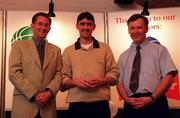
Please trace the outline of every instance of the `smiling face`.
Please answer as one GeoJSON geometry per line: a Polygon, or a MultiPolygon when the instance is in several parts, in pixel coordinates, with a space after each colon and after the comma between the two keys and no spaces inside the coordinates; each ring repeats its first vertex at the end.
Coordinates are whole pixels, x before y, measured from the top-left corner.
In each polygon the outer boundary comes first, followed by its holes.
{"type": "Polygon", "coordinates": [[[76,28],[79,30],[80,38],[86,39],[87,38],[91,38],[92,37],[92,33],[94,30],[96,26],[95,25],[94,21],[93,20],[89,20],[86,18],[81,19],[83,20],[78,21],[77,25],[76,23],[76,28]]]}
{"type": "Polygon", "coordinates": [[[128,27],[128,31],[130,35],[130,36],[135,44],[141,44],[146,38],[146,33],[148,32],[148,28],[145,24],[143,20],[144,19],[138,18],[137,20],[129,22],[128,27]]]}
{"type": "Polygon", "coordinates": [[[33,33],[33,37],[37,39],[41,39],[39,40],[44,39],[45,39],[45,38],[50,30],[50,23],[49,19],[43,16],[38,16],[35,22],[32,23],[31,26],[33,33]]]}

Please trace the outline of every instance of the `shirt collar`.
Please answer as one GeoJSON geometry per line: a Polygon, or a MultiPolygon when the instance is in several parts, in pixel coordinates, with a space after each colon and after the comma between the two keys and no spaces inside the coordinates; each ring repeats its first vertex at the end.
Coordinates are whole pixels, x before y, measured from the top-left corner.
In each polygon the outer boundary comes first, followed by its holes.
{"type": "MultiPolygon", "coordinates": [[[[93,37],[92,36],[93,42],[93,47],[95,48],[99,48],[100,46],[98,41],[93,37]]],[[[81,48],[80,39],[79,37],[75,43],[75,48],[76,50],[81,48]]]]}
{"type": "Polygon", "coordinates": [[[40,44],[41,42],[44,46],[45,44],[45,40],[39,40],[33,37],[34,38],[32,38],[37,48],[38,48],[40,44]]]}
{"type": "MultiPolygon", "coordinates": [[[[140,44],[141,49],[150,41],[146,39],[140,44]]],[[[130,47],[136,50],[136,48],[137,44],[132,43],[130,47]]]]}

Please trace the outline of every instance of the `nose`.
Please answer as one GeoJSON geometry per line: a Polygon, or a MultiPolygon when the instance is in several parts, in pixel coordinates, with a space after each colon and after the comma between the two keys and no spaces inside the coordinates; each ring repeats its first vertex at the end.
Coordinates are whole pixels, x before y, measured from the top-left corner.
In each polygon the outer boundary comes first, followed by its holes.
{"type": "Polygon", "coordinates": [[[85,30],[86,29],[88,28],[88,24],[86,23],[84,26],[85,30]]]}
{"type": "Polygon", "coordinates": [[[44,29],[48,28],[49,27],[45,24],[43,24],[42,27],[44,29]]]}
{"type": "Polygon", "coordinates": [[[45,29],[49,27],[49,25],[44,23],[38,25],[43,29],[45,29]]]}
{"type": "Polygon", "coordinates": [[[138,33],[139,32],[138,29],[134,29],[133,32],[134,33],[138,33]]]}

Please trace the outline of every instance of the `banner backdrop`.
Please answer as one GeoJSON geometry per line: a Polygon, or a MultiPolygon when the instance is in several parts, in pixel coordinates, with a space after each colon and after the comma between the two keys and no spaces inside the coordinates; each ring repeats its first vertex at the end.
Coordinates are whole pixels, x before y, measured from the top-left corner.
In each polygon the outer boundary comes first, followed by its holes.
{"type": "MultiPolygon", "coordinates": [[[[180,38],[179,28],[180,24],[180,8],[168,8],[164,9],[150,9],[150,16],[148,16],[149,22],[150,20],[149,27],[149,31],[146,36],[150,36],[150,40],[157,42],[155,43],[159,42],[163,45],[168,49],[175,64],[178,70],[180,70],[180,45],[179,47],[180,42],[179,38],[180,38]]],[[[128,11],[118,12],[108,13],[109,34],[109,44],[112,49],[116,59],[118,60],[119,55],[124,51],[131,45],[132,41],[128,33],[127,22],[127,20],[132,14],[137,13],[141,13],[141,11],[137,10],[133,10],[135,11],[128,11]]],[[[169,102],[169,104],[171,108],[180,108],[180,99],[179,86],[179,82],[178,75],[174,78],[174,82],[167,94],[169,102]]],[[[115,101],[121,106],[123,101],[118,99],[116,99],[117,97],[114,100],[115,101]]],[[[116,93],[112,94],[116,96],[116,93]]]]}
{"type": "MultiPolygon", "coordinates": [[[[179,71],[180,69],[180,54],[179,39],[180,35],[179,30],[177,26],[180,26],[180,8],[172,8],[170,9],[156,9],[150,10],[150,16],[148,16],[150,23],[149,31],[147,35],[153,37],[150,39],[154,38],[163,45],[167,47],[179,71]]],[[[75,26],[76,24],[76,19],[79,13],[73,12],[56,12],[56,17],[52,19],[51,31],[48,35],[47,40],[52,43],[60,47],[62,50],[69,45],[75,42],[79,35],[79,34],[75,26]]],[[[132,11],[133,10],[129,11],[113,12],[108,13],[108,22],[109,44],[113,52],[116,59],[117,60],[120,54],[129,47],[132,41],[128,34],[126,22],[130,15],[136,13],[142,12],[137,10],[132,11]]],[[[15,31],[20,31],[26,32],[31,23],[31,19],[32,15],[37,12],[27,11],[8,11],[7,22],[7,51],[6,58],[7,60],[6,69],[8,69],[8,60],[9,54],[11,47],[12,39],[17,37],[19,34],[15,31]]],[[[169,103],[171,108],[180,108],[180,102],[178,98],[179,96],[179,80],[177,75],[174,83],[171,88],[167,94],[169,98],[169,103]]],[[[104,42],[104,20],[103,13],[92,13],[95,17],[96,23],[96,29],[93,35],[100,41],[104,42]]],[[[6,92],[5,101],[6,99],[5,108],[6,110],[11,109],[12,102],[13,86],[8,79],[8,70],[6,70],[6,92]]],[[[57,109],[67,109],[68,105],[65,101],[66,96],[66,92],[61,93],[59,92],[57,96],[57,109]]],[[[122,108],[123,104],[123,101],[119,99],[119,96],[116,90],[116,87],[112,87],[111,92],[111,98],[115,105],[122,108]]],[[[29,32],[27,37],[32,34],[29,32]]]]}
{"type": "MultiPolygon", "coordinates": [[[[9,54],[11,47],[11,42],[12,44],[15,40],[19,39],[23,40],[28,38],[29,39],[32,35],[32,33],[28,26],[30,26],[32,17],[36,12],[26,11],[8,11],[7,14],[7,55],[7,59],[6,70],[7,68],[6,75],[6,92],[5,101],[6,99],[5,108],[7,110],[11,110],[12,103],[13,87],[8,78],[8,60],[9,54]]],[[[79,13],[75,12],[56,12],[56,17],[52,19],[51,31],[49,33],[47,37],[48,42],[52,43],[58,46],[63,50],[66,47],[72,44],[76,41],[79,36],[79,32],[76,28],[76,20],[79,13]]],[[[93,34],[97,39],[98,40],[104,42],[104,20],[103,13],[93,13],[94,17],[95,15],[96,28],[93,34]]],[[[60,109],[67,109],[68,105],[65,100],[67,92],[60,93],[60,91],[57,96],[57,108],[60,109]]]]}

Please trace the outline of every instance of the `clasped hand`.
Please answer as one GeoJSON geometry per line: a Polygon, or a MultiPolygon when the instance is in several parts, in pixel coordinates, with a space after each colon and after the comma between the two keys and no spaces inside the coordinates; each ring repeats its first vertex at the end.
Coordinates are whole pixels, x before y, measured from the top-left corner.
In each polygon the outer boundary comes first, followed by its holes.
{"type": "Polygon", "coordinates": [[[105,79],[103,78],[99,78],[85,79],[76,78],[75,80],[74,78],[74,83],[77,87],[82,88],[94,88],[99,86],[104,85],[105,81],[105,79]]]}
{"type": "Polygon", "coordinates": [[[51,100],[52,95],[50,91],[42,91],[44,92],[39,92],[35,97],[36,102],[41,106],[45,105],[48,101],[49,103],[50,98],[51,100]]]}
{"type": "Polygon", "coordinates": [[[145,97],[140,97],[138,98],[130,97],[125,101],[129,104],[132,105],[134,109],[141,109],[150,104],[154,102],[152,101],[151,97],[147,96],[145,97]]]}

